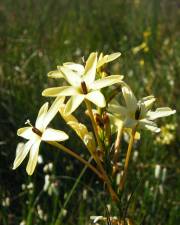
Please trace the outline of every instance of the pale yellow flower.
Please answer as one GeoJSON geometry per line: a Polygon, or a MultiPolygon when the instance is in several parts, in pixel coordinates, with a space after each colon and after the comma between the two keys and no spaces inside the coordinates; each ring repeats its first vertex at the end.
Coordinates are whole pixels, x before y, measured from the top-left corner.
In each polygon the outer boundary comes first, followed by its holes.
{"type": "Polygon", "coordinates": [[[97,58],[97,53],[91,53],[87,60],[85,67],[79,64],[71,63],[66,63],[61,67],[59,68],[63,75],[63,77],[71,86],[65,86],[59,87],[49,88],[43,91],[42,96],[49,96],[53,97],[60,96],[71,96],[66,105],[65,112],[67,114],[69,114],[76,110],[82,102],[86,99],[93,103],[97,106],[101,108],[105,107],[106,103],[104,96],[100,91],[100,89],[111,85],[117,83],[121,82],[124,76],[118,75],[112,75],[95,81],[96,74],[97,58]]]}
{"type": "MultiPolygon", "coordinates": [[[[121,54],[120,52],[116,52],[109,55],[104,55],[101,52],[97,60],[96,69],[98,70],[105,65],[110,62],[115,60],[116,59],[121,56],[121,54]]],[[[82,76],[85,72],[85,67],[82,65],[77,63],[71,62],[65,62],[67,63],[63,63],[63,67],[66,67],[76,73],[80,74],[82,76]]],[[[48,73],[48,77],[53,78],[63,78],[63,72],[61,70],[62,66],[57,66],[57,70],[51,71],[48,73]]]]}
{"type": "Polygon", "coordinates": [[[54,117],[58,111],[59,107],[63,101],[64,99],[60,97],[58,97],[51,106],[49,110],[48,109],[48,104],[47,102],[40,108],[38,116],[36,120],[35,126],[32,126],[29,121],[27,122],[30,126],[25,127],[18,129],[17,134],[17,135],[22,137],[28,140],[26,144],[22,145],[19,145],[19,147],[16,152],[16,157],[13,165],[13,169],[15,169],[20,165],[27,155],[29,152],[29,160],[27,165],[26,170],[29,175],[32,175],[36,166],[38,158],[39,148],[41,141],[63,141],[67,139],[68,139],[68,135],[64,132],[59,130],[56,130],[51,128],[47,128],[47,127],[50,122],[54,117]]]}
{"type": "Polygon", "coordinates": [[[151,109],[155,100],[154,96],[149,96],[145,97],[138,101],[131,90],[129,86],[124,83],[122,86],[122,91],[126,104],[126,106],[122,106],[116,103],[114,105],[113,103],[109,105],[109,111],[118,117],[120,117],[123,122],[123,126],[129,128],[139,127],[140,128],[145,128],[154,132],[158,132],[161,130],[157,126],[155,122],[153,122],[156,118],[165,117],[173,114],[177,111],[171,109],[168,107],[157,108],[154,112],[151,109]]]}

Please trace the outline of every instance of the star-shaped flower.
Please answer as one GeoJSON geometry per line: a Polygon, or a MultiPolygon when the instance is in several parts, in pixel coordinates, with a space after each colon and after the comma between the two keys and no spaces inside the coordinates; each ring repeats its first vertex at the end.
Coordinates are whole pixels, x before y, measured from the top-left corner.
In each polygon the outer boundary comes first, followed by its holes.
{"type": "Polygon", "coordinates": [[[156,119],[162,117],[168,116],[174,114],[176,111],[168,107],[157,108],[154,112],[151,109],[155,100],[154,96],[149,96],[145,97],[138,101],[137,100],[133,93],[128,85],[124,83],[122,86],[122,92],[125,100],[126,106],[126,107],[117,104],[117,103],[109,105],[109,111],[118,117],[122,120],[123,120],[124,126],[128,128],[132,128],[136,127],[145,128],[154,132],[158,132],[161,130],[157,126],[155,122],[152,122],[156,119]]]}
{"type": "Polygon", "coordinates": [[[69,114],[76,110],[81,103],[86,99],[93,103],[97,106],[102,108],[105,107],[106,103],[104,96],[100,91],[100,89],[111,85],[117,83],[121,82],[124,76],[118,75],[112,75],[95,81],[96,74],[97,58],[97,53],[91,53],[87,60],[85,67],[83,65],[71,63],[65,63],[62,67],[58,67],[62,73],[64,78],[71,86],[65,86],[59,87],[49,88],[43,91],[42,96],[49,96],[53,97],[58,96],[71,96],[66,105],[65,112],[67,114],[69,114]]]}
{"type": "Polygon", "coordinates": [[[15,169],[20,165],[30,151],[29,158],[29,160],[27,165],[26,170],[29,175],[32,175],[36,166],[38,158],[39,148],[41,141],[63,141],[67,139],[68,139],[68,135],[64,132],[59,130],[56,130],[51,128],[47,128],[48,125],[58,111],[60,106],[64,99],[62,97],[58,97],[51,106],[49,110],[48,109],[48,102],[47,102],[40,108],[37,119],[36,120],[35,126],[32,126],[29,121],[27,122],[30,126],[25,127],[18,129],[17,134],[17,135],[22,137],[28,140],[26,144],[21,146],[16,153],[16,157],[13,165],[13,169],[15,169]]]}
{"type": "MultiPolygon", "coordinates": [[[[121,56],[121,54],[120,52],[116,52],[109,55],[103,55],[103,53],[100,53],[99,58],[98,56],[96,67],[97,71],[98,71],[108,63],[115,60],[116,59],[121,56]]],[[[65,62],[67,63],[63,63],[63,66],[68,68],[81,75],[82,76],[85,72],[85,67],[80,64],[72,62],[65,62]]],[[[57,66],[57,70],[51,71],[48,73],[48,77],[53,78],[63,78],[63,74],[61,70],[62,66],[57,66]]]]}

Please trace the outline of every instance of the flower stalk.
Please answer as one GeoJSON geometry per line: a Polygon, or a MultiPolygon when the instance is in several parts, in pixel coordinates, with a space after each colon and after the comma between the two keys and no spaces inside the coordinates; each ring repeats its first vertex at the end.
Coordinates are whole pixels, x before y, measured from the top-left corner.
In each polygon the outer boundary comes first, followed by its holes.
{"type": "Polygon", "coordinates": [[[68,148],[64,146],[57,142],[53,141],[51,141],[47,142],[47,143],[58,148],[63,151],[72,156],[84,164],[92,170],[99,178],[104,180],[104,179],[100,172],[93,166],[89,162],[85,160],[80,156],[68,148]]]}
{"type": "Polygon", "coordinates": [[[125,161],[124,170],[122,178],[120,182],[120,190],[123,190],[125,183],[125,182],[127,175],[129,163],[130,158],[132,150],[132,149],[134,142],[136,130],[136,127],[132,129],[131,135],[129,143],[127,152],[125,161]]]}
{"type": "Polygon", "coordinates": [[[117,164],[120,153],[120,148],[121,140],[123,132],[123,123],[119,126],[117,136],[115,141],[114,152],[114,158],[113,159],[115,167],[116,167],[116,163],[117,164]]]}

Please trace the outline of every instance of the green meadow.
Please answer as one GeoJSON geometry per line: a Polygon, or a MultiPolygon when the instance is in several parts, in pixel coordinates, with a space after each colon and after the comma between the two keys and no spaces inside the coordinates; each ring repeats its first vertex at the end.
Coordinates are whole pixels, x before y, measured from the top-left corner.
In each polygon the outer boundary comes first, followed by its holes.
{"type": "MultiPolygon", "coordinates": [[[[115,52],[121,52],[121,57],[109,65],[109,69],[115,74],[123,74],[125,80],[133,90],[136,96],[142,97],[153,94],[157,99],[155,106],[169,106],[177,111],[175,115],[158,120],[158,126],[162,128],[159,134],[143,131],[140,139],[134,147],[128,176],[125,194],[122,200],[122,210],[138,225],[178,225],[180,220],[180,163],[179,159],[180,153],[179,119],[180,103],[179,99],[180,95],[180,3],[176,0],[86,0],[26,0],[1,0],[0,5],[0,142],[0,225],[57,225],[57,217],[60,225],[91,225],[90,216],[107,215],[107,208],[111,207],[110,214],[113,216],[118,214],[118,210],[105,193],[103,186],[97,176],[72,157],[44,143],[40,147],[40,155],[35,172],[32,176],[28,176],[25,170],[27,159],[16,170],[12,170],[17,144],[25,140],[17,136],[17,129],[24,126],[24,122],[28,119],[34,121],[41,105],[46,101],[52,102],[52,98],[44,97],[40,94],[45,88],[61,85],[62,80],[48,78],[47,73],[66,61],[81,62],[83,57],[87,58],[90,52],[96,51],[108,54],[115,52]]],[[[55,128],[64,130],[72,137],[64,144],[88,159],[88,152],[76,133],[57,117],[52,123],[55,128]]],[[[84,106],[74,114],[89,126],[88,119],[84,113],[84,106]]],[[[122,152],[122,163],[126,153],[122,152]]],[[[125,140],[122,145],[127,146],[125,140]]]]}

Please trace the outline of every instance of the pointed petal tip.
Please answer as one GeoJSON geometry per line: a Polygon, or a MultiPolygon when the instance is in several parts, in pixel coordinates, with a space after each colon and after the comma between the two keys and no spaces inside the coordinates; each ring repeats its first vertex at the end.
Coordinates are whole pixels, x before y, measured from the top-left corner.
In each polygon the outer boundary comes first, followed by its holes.
{"type": "Polygon", "coordinates": [[[125,79],[124,78],[124,75],[119,75],[121,80],[125,79]]]}
{"type": "Polygon", "coordinates": [[[26,167],[26,171],[29,176],[33,176],[32,175],[34,171],[29,171],[26,167]]]}
{"type": "Polygon", "coordinates": [[[51,88],[48,88],[42,91],[42,96],[49,97],[50,97],[50,93],[49,93],[51,88]]]}
{"type": "Polygon", "coordinates": [[[17,167],[18,166],[13,165],[12,170],[15,170],[17,167]]]}
{"type": "Polygon", "coordinates": [[[33,133],[32,131],[32,127],[28,126],[29,127],[23,127],[18,129],[17,132],[17,136],[23,137],[24,138],[28,140],[30,139],[33,133]]]}
{"type": "Polygon", "coordinates": [[[63,78],[63,75],[61,71],[59,70],[56,70],[48,72],[47,76],[50,78],[63,78]]]}
{"type": "Polygon", "coordinates": [[[20,136],[20,129],[21,129],[20,127],[17,131],[17,135],[20,136]]]}
{"type": "Polygon", "coordinates": [[[46,90],[45,90],[43,91],[42,92],[42,96],[46,96],[46,90]]]}
{"type": "Polygon", "coordinates": [[[111,54],[114,55],[115,59],[121,56],[122,55],[121,52],[116,52],[111,54]]]}

